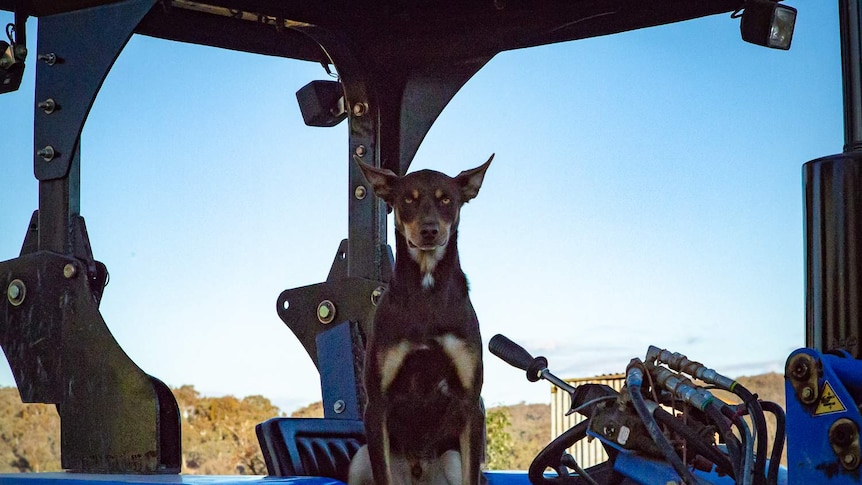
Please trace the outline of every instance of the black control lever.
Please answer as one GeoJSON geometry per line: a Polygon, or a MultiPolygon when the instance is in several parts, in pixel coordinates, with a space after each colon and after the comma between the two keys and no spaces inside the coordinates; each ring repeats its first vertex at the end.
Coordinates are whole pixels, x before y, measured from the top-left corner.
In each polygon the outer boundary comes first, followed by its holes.
{"type": "MultiPolygon", "coordinates": [[[[607,386],[590,384],[585,384],[575,388],[553,374],[548,369],[548,361],[544,356],[534,357],[522,347],[501,334],[496,334],[489,342],[489,351],[507,363],[526,372],[527,379],[531,382],[535,382],[541,379],[545,379],[570,395],[571,399],[571,407],[567,415],[572,413],[580,405],[601,396],[616,395],[615,391],[607,386]]],[[[591,410],[585,410],[580,413],[589,416],[591,410]]]]}
{"type": "Polygon", "coordinates": [[[548,361],[544,356],[534,357],[522,347],[501,334],[497,334],[489,341],[489,349],[491,353],[513,366],[526,371],[527,379],[531,382],[535,382],[541,379],[547,380],[561,389],[571,394],[576,389],[552,374],[548,369],[548,361]]]}

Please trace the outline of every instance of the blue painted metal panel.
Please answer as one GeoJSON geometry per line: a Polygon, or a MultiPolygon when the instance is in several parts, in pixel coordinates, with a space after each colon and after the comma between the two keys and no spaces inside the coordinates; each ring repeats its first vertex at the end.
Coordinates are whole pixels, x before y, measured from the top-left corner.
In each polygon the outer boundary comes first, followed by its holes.
{"type": "Polygon", "coordinates": [[[360,408],[357,396],[357,378],[354,371],[353,360],[354,358],[350,322],[343,322],[317,335],[318,359],[325,418],[336,419],[342,419],[361,420],[360,408]]]}
{"type": "MultiPolygon", "coordinates": [[[[673,483],[680,483],[679,476],[667,462],[649,459],[631,452],[624,452],[618,454],[614,464],[614,469],[633,480],[643,485],[649,485],[673,483]]],[[[714,472],[710,473],[695,471],[694,474],[697,478],[713,485],[734,485],[734,480],[727,475],[720,476],[714,472]]],[[[786,479],[783,483],[780,479],[779,484],[786,484],[786,479]]]]}
{"type": "Polygon", "coordinates": [[[830,427],[838,420],[844,418],[851,420],[859,426],[862,421],[857,405],[850,390],[857,394],[862,382],[862,361],[835,355],[821,354],[815,350],[805,348],[793,352],[788,360],[799,354],[807,354],[821,364],[817,380],[819,400],[815,403],[807,406],[799,402],[792,384],[785,380],[789,479],[793,484],[825,483],[836,484],[860,484],[860,469],[848,470],[842,466],[830,443],[829,436],[830,427]]]}
{"type": "Polygon", "coordinates": [[[300,485],[344,485],[340,481],[332,479],[315,477],[273,477],[251,476],[213,476],[191,475],[134,475],[86,474],[60,472],[56,473],[40,473],[0,474],[0,485],[159,485],[170,484],[193,485],[300,485]]]}
{"type": "MultiPolygon", "coordinates": [[[[84,474],[59,472],[55,473],[0,474],[0,485],[172,485],[313,485],[345,485],[340,481],[328,478],[312,477],[273,477],[251,476],[214,476],[192,475],[118,475],[84,474]]],[[[530,485],[526,472],[513,471],[511,472],[485,472],[489,485],[530,485]]]]}

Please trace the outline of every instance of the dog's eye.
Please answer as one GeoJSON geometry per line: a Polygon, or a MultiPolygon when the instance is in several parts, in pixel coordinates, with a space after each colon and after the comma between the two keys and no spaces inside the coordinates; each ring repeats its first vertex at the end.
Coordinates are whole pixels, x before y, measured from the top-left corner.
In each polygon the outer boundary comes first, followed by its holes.
{"type": "Polygon", "coordinates": [[[408,197],[404,199],[404,202],[407,204],[411,204],[415,201],[413,200],[415,199],[408,197]]]}
{"type": "Polygon", "coordinates": [[[439,200],[444,205],[448,205],[451,203],[451,199],[447,197],[445,197],[439,200]]]}

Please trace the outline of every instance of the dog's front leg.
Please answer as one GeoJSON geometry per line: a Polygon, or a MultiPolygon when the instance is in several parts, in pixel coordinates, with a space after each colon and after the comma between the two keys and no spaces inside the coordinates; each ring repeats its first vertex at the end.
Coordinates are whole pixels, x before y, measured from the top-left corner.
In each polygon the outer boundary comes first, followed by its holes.
{"type": "Polygon", "coordinates": [[[365,423],[367,443],[370,462],[375,485],[392,485],[390,446],[386,420],[383,410],[376,407],[369,402],[366,408],[365,417],[365,423]]]}
{"type": "Polygon", "coordinates": [[[481,481],[481,463],[484,447],[484,416],[481,410],[481,406],[477,406],[475,410],[469,414],[465,427],[460,436],[461,472],[462,470],[462,485],[478,485],[481,481]]]}

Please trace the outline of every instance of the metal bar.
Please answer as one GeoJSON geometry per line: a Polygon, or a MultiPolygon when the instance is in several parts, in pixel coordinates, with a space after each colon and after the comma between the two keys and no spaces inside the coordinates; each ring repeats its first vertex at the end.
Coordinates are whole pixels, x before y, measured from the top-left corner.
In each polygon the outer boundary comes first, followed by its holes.
{"type": "Polygon", "coordinates": [[[862,39],[860,23],[862,19],[860,15],[860,0],[839,0],[840,37],[841,47],[844,102],[845,141],[844,151],[848,152],[862,149],[862,39]]]}
{"type": "Polygon", "coordinates": [[[857,237],[862,228],[862,99],[862,0],[839,0],[840,40],[841,44],[845,141],[843,154],[828,156],[806,163],[803,167],[805,210],[804,228],[806,239],[806,346],[824,352],[837,349],[845,349],[858,358],[862,356],[862,324],[858,321],[862,309],[862,246],[857,237]]]}

